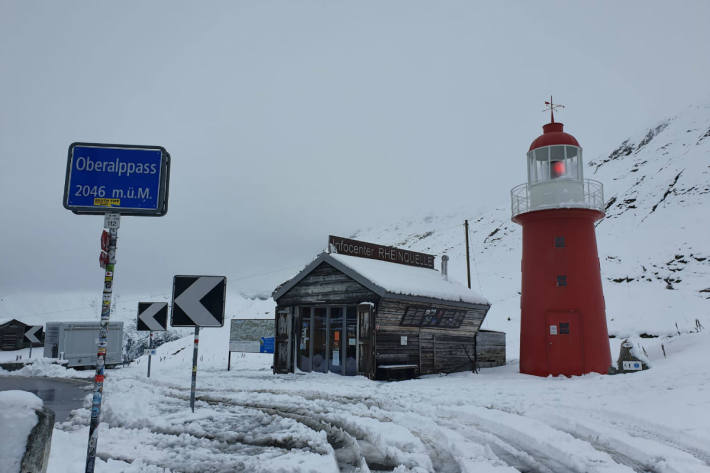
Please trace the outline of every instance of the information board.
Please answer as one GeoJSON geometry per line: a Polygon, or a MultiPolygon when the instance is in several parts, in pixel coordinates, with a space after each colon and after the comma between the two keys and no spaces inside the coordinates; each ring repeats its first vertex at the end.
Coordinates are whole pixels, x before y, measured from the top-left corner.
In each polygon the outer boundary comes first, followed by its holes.
{"type": "Polygon", "coordinates": [[[275,330],[274,319],[232,319],[230,327],[230,339],[229,350],[235,352],[260,353],[274,353],[274,336],[275,330]]]}
{"type": "Polygon", "coordinates": [[[69,146],[63,206],[77,214],[103,214],[107,212],[115,212],[126,215],[161,216],[167,214],[170,157],[166,150],[159,146],[141,146],[88,143],[73,143],[69,146]]]}

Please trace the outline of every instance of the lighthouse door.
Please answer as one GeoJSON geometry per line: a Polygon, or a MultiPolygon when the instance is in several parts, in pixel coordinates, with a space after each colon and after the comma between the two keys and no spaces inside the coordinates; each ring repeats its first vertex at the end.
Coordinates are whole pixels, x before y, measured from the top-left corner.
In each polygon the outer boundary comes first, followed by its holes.
{"type": "Polygon", "coordinates": [[[582,328],[580,321],[580,314],[576,312],[556,312],[551,311],[546,313],[547,352],[548,366],[549,373],[553,375],[580,375],[584,373],[583,343],[582,328]]]}

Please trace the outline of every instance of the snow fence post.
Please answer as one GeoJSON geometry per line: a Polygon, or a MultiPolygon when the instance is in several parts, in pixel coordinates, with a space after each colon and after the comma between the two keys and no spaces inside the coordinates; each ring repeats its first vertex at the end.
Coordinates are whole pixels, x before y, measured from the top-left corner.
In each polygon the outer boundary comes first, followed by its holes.
{"type": "Polygon", "coordinates": [[[199,332],[199,326],[195,326],[194,344],[193,359],[192,373],[191,384],[191,389],[190,406],[193,413],[194,413],[195,394],[196,386],[196,378],[197,368],[198,354],[199,332]]]}
{"type": "Polygon", "coordinates": [[[100,322],[96,369],[94,380],[93,394],[91,406],[91,412],[85,473],[94,473],[99,424],[105,374],[105,359],[107,350],[108,328],[111,308],[112,288],[116,261],[117,235],[120,224],[120,213],[108,212],[104,214],[104,227],[108,228],[110,237],[108,254],[109,260],[105,270],[104,284],[100,322]]]}

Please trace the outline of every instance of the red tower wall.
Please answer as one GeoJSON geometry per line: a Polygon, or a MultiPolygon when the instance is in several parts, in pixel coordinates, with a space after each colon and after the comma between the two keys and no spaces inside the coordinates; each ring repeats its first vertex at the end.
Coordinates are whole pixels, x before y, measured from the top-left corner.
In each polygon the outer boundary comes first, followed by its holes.
{"type": "Polygon", "coordinates": [[[520,363],[520,372],[539,376],[556,375],[578,375],[590,372],[607,373],[611,360],[604,301],[595,233],[594,222],[603,216],[600,211],[589,209],[554,209],[529,212],[516,216],[513,220],[523,226],[520,363]],[[564,237],[564,247],[555,247],[555,237],[564,237]],[[566,276],[566,286],[558,286],[558,276],[566,276]],[[557,334],[550,334],[550,327],[554,323],[557,334]]]}

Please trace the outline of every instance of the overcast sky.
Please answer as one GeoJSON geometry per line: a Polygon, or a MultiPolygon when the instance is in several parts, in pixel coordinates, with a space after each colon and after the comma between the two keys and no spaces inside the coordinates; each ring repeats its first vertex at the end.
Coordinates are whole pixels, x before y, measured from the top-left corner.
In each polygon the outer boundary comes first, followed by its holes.
{"type": "Polygon", "coordinates": [[[0,295],[29,290],[101,290],[102,273],[97,264],[102,217],[74,215],[61,206],[68,146],[73,141],[162,145],[172,154],[169,212],[164,218],[123,217],[119,234],[116,291],[170,291],[173,274],[227,274],[231,290],[269,291],[274,283],[298,269],[324,248],[328,233],[348,236],[358,229],[403,217],[412,218],[464,209],[474,215],[482,206],[507,202],[510,188],[525,180],[524,154],[546,120],[542,103],[550,93],[568,108],[557,117],[585,148],[585,159],[594,159],[629,134],[691,104],[710,100],[710,2],[544,2],[400,1],[52,2],[0,1],[0,295]],[[261,278],[245,277],[287,269],[261,278]]]}

